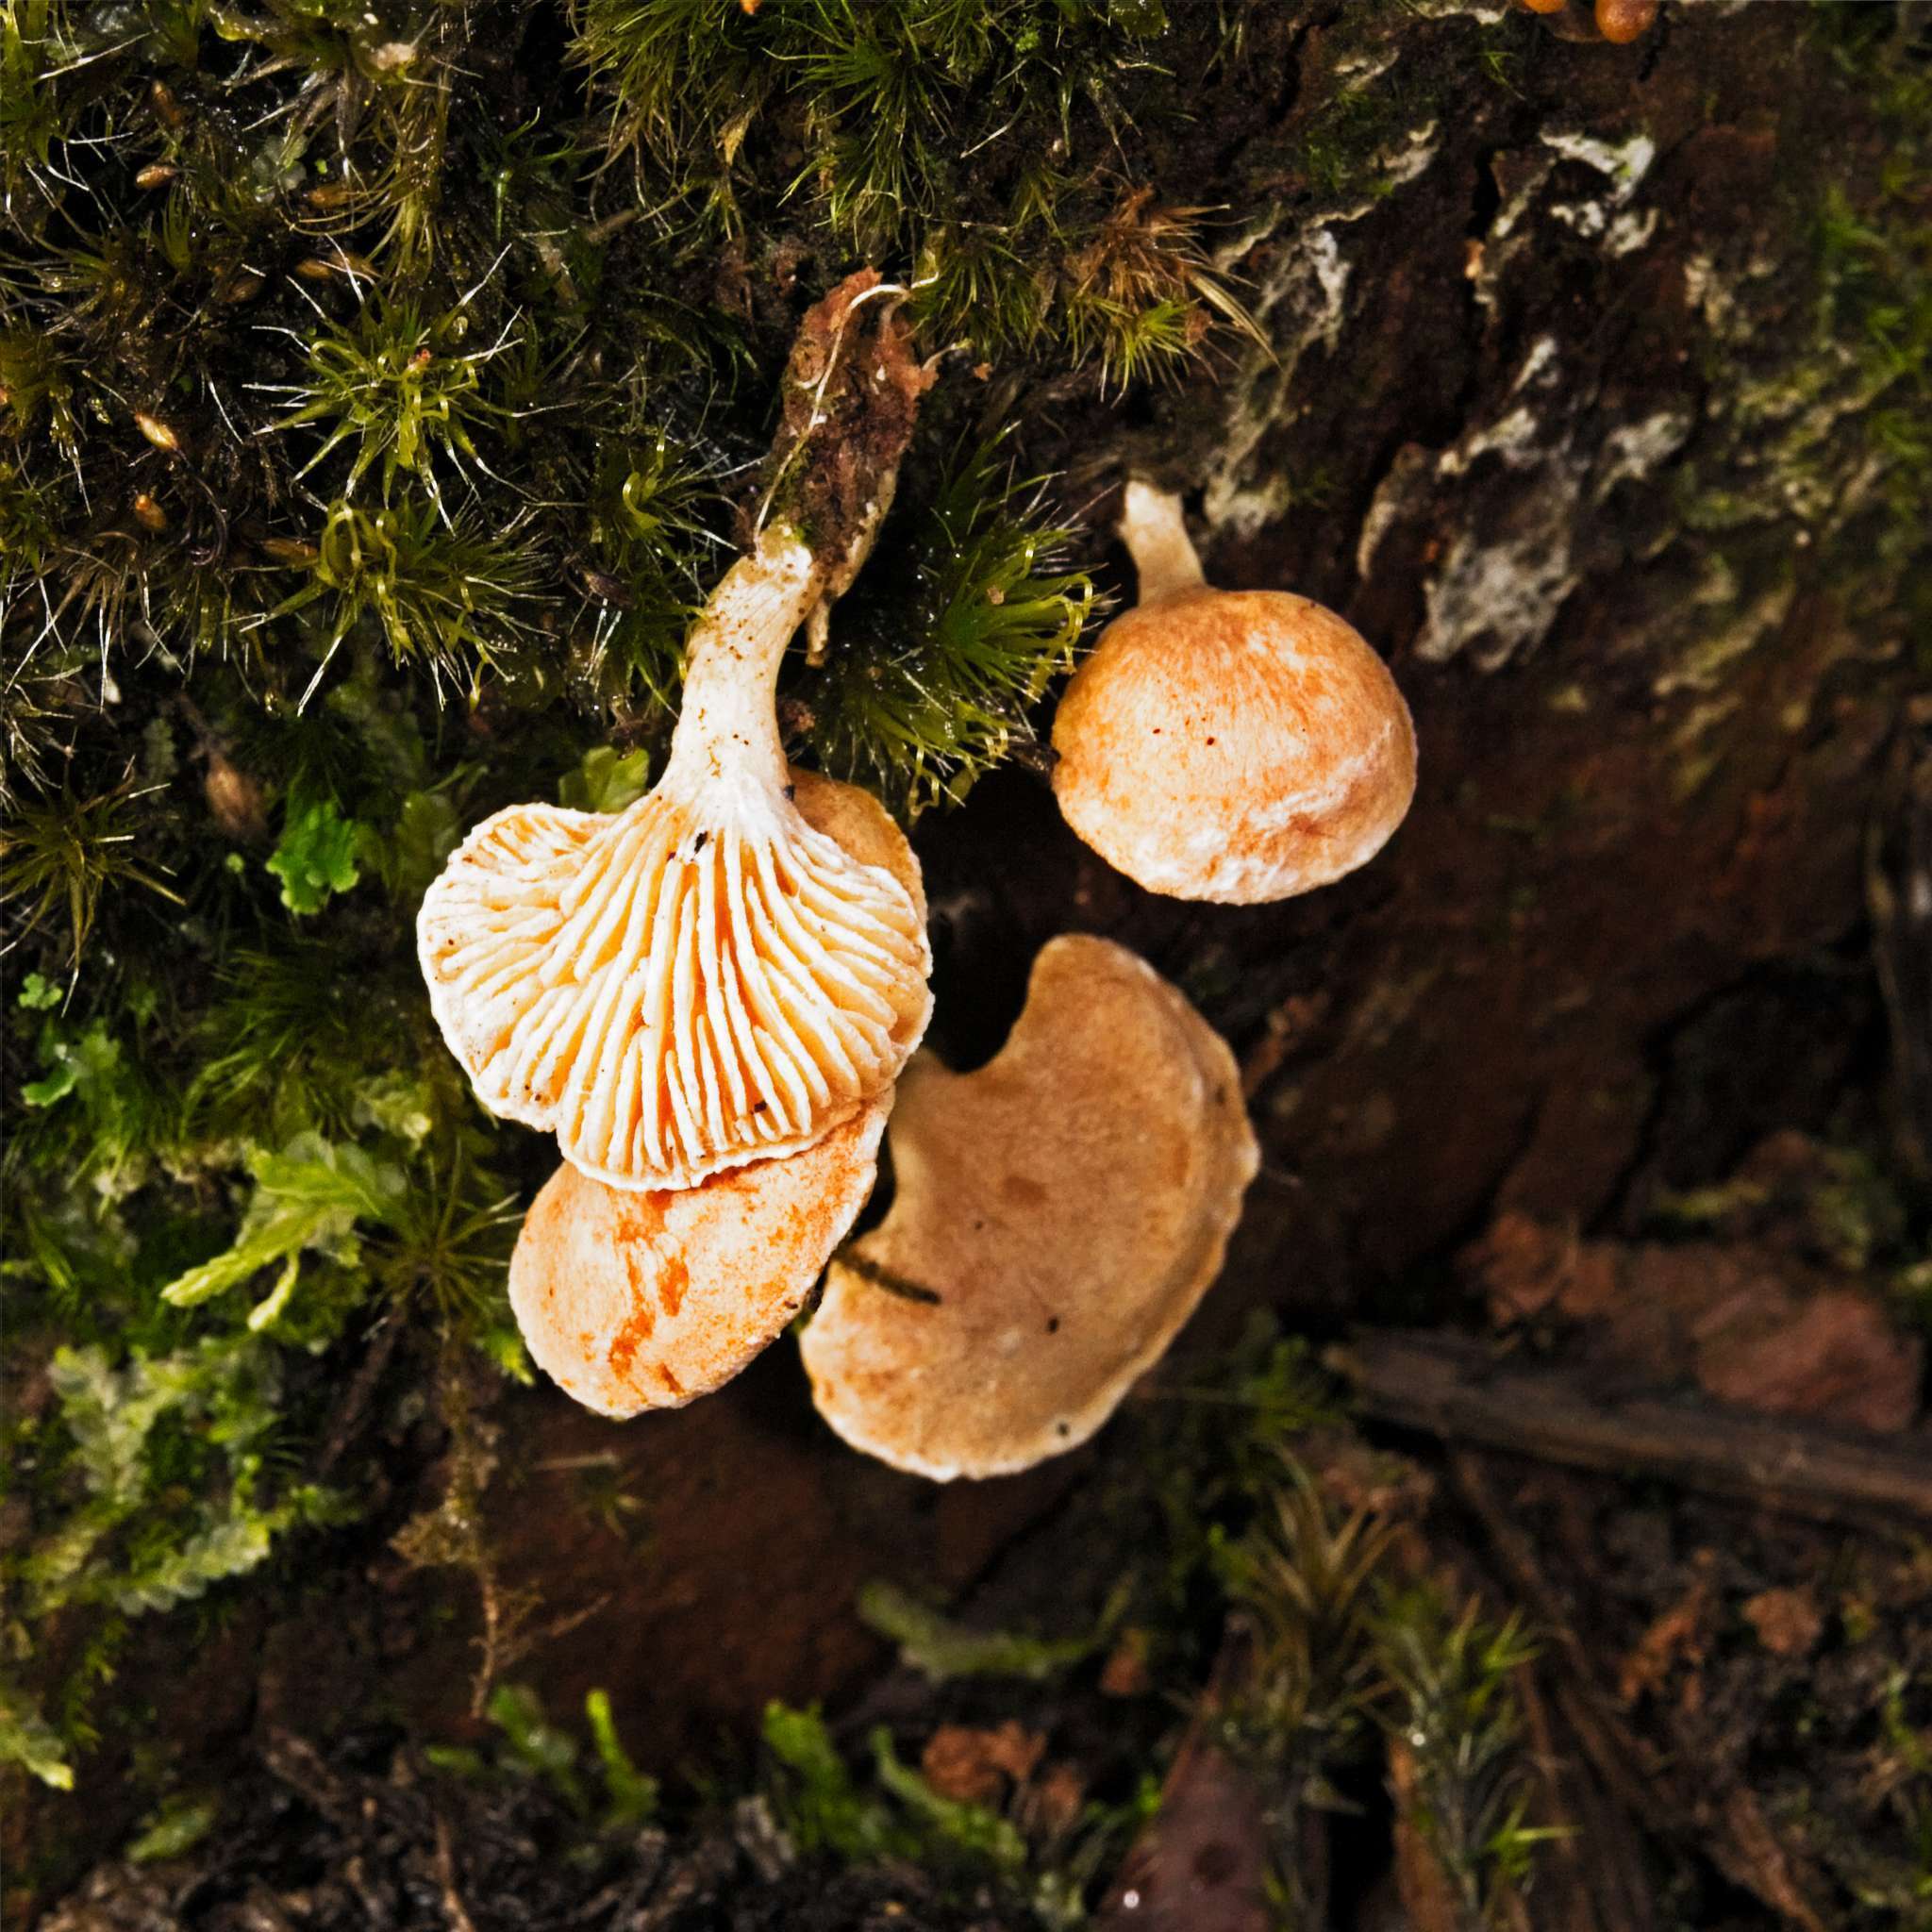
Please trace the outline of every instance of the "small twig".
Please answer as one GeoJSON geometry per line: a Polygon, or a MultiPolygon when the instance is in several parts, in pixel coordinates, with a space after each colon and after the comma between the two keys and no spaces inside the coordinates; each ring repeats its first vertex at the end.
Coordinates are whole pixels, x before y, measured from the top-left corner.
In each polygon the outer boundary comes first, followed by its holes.
{"type": "Polygon", "coordinates": [[[475,1924],[468,1912],[457,1885],[453,1849],[448,1824],[440,1811],[434,1817],[436,1842],[436,1870],[443,1911],[451,1932],[475,1932],[475,1924]]]}
{"type": "Polygon", "coordinates": [[[1854,1523],[1903,1538],[1932,1516],[1932,1457],[1922,1435],[1891,1440],[1832,1430],[1797,1419],[1754,1415],[1691,1397],[1603,1401],[1574,1373],[1499,1364],[1484,1345],[1459,1338],[1415,1331],[1363,1333],[1348,1346],[1329,1351],[1328,1363],[1353,1384],[1364,1412],[1381,1421],[1554,1463],[1620,1474],[1641,1474],[1815,1521],[1854,1523]]]}
{"type": "Polygon", "coordinates": [[[879,1265],[858,1251],[855,1242],[841,1247],[832,1258],[867,1282],[905,1300],[926,1305],[940,1305],[943,1299],[938,1292],[879,1265]]]}

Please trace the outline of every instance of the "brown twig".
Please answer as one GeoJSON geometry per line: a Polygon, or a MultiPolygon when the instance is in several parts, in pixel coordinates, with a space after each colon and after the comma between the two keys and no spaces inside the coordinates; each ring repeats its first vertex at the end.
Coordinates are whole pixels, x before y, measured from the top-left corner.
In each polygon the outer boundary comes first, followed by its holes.
{"type": "Polygon", "coordinates": [[[1352,1382],[1364,1413],[1385,1422],[1550,1462],[1613,1473],[1640,1474],[1813,1520],[1852,1524],[1903,1537],[1932,1517],[1932,1455],[1922,1434],[1883,1439],[1833,1430],[1799,1420],[1753,1415],[1691,1397],[1601,1400],[1574,1373],[1499,1362],[1483,1344],[1457,1337],[1412,1331],[1368,1332],[1330,1353],[1330,1364],[1352,1382]]]}
{"type": "Polygon", "coordinates": [[[439,1811],[434,1818],[436,1843],[436,1874],[441,1891],[443,1912],[451,1932],[477,1932],[475,1924],[467,1910],[457,1883],[453,1847],[447,1820],[439,1811]]]}

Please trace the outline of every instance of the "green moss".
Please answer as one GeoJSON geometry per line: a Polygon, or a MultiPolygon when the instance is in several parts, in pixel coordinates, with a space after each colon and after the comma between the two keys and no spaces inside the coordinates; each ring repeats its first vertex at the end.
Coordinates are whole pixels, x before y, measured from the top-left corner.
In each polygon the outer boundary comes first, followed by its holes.
{"type": "Polygon", "coordinates": [[[869,1736],[870,1762],[861,1773],[850,1766],[817,1709],[799,1710],[774,1702],[764,1715],[765,1794],[777,1820],[799,1850],[849,1862],[910,1861],[962,1898],[992,1896],[1047,1932],[1086,1923],[1086,1897],[1096,1874],[1108,1868],[1158,1802],[1151,1780],[1120,1805],[1088,1804],[1071,1827],[1024,1826],[990,1806],[946,1798],[898,1757],[889,1730],[878,1726],[869,1736]]]}
{"type": "Polygon", "coordinates": [[[487,343],[472,346],[473,319],[465,304],[433,317],[409,299],[392,300],[374,291],[358,305],[344,326],[320,330],[307,344],[304,376],[285,392],[292,406],[277,425],[284,434],[312,426],[321,442],[294,473],[299,483],[342,451],[341,494],[351,498],[366,475],[375,474],[385,507],[394,498],[399,478],[410,478],[432,501],[441,502],[445,475],[475,491],[475,469],[486,467],[475,435],[514,421],[515,408],[505,392],[512,385],[527,395],[534,386],[526,370],[519,380],[514,362],[528,341],[514,320],[487,343]]]}
{"type": "Polygon", "coordinates": [[[89,800],[64,795],[18,810],[0,838],[0,898],[13,904],[26,932],[51,923],[63,926],[70,942],[68,958],[76,970],[105,893],[137,886],[180,906],[182,898],[140,850],[140,788],[131,779],[89,800]]]}
{"type": "Polygon", "coordinates": [[[898,535],[837,608],[830,658],[822,674],[805,674],[789,685],[809,714],[808,742],[831,774],[874,786],[908,819],[942,799],[958,801],[981,774],[1031,741],[1029,715],[1054,677],[1070,668],[1094,597],[1089,577],[1060,563],[1072,533],[1043,519],[1037,483],[1021,482],[1003,465],[996,442],[961,451],[929,504],[908,508],[898,535]]]}
{"type": "Polygon", "coordinates": [[[1390,1690],[1385,1724],[1412,1757],[1414,1781],[1407,1820],[1429,1846],[1471,1927],[1519,1924],[1541,1848],[1567,1831],[1527,1820],[1535,1790],[1531,1741],[1514,1681],[1537,1653],[1515,1616],[1491,1624],[1473,1603],[1456,1612],[1432,1586],[1385,1592],[1376,1624],[1378,1656],[1390,1690]]]}
{"type": "Polygon", "coordinates": [[[630,1834],[651,1822],[659,1805],[658,1781],[640,1773],[617,1732],[608,1693],[597,1688],[585,1696],[585,1716],[595,1766],[587,1765],[580,1740],[546,1715],[541,1700],[527,1686],[503,1685],[491,1694],[485,1713],[497,1735],[485,1749],[431,1745],[424,1755],[443,1774],[484,1783],[531,1781],[544,1786],[596,1836],[613,1838],[630,1834]]]}
{"type": "Polygon", "coordinates": [[[863,1623],[899,1644],[902,1660],[937,1683],[963,1677],[987,1676],[1039,1680],[1053,1676],[1091,1656],[1103,1639],[1100,1632],[1069,1638],[1046,1638],[1011,1631],[981,1631],[966,1628],[888,1583],[874,1582],[862,1588],[856,1606],[863,1623]]]}

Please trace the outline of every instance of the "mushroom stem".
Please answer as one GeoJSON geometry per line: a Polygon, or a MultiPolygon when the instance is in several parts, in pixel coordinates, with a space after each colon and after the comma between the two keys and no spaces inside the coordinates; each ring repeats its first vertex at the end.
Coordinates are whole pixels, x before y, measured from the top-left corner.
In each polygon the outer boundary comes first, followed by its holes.
{"type": "Polygon", "coordinates": [[[783,523],[761,531],[755,547],[733,565],[709,596],[691,635],[682,703],[666,778],[693,786],[729,775],[734,786],[748,783],[778,794],[789,781],[773,696],[786,647],[824,594],[824,571],[795,529],[783,523]]]}
{"type": "Polygon", "coordinates": [[[1199,557],[1188,533],[1179,496],[1138,480],[1130,480],[1125,487],[1119,533],[1132,557],[1139,579],[1140,602],[1144,605],[1204,586],[1205,576],[1199,557]]]}

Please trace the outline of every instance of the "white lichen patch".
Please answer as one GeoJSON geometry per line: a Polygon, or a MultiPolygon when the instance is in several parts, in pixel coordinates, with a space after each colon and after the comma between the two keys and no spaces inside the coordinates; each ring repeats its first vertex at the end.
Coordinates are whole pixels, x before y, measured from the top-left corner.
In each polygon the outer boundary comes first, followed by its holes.
{"type": "Polygon", "coordinates": [[[1533,170],[1503,202],[1473,256],[1470,272],[1476,302],[1493,316],[1497,307],[1497,290],[1500,280],[1524,243],[1527,235],[1515,233],[1519,223],[1555,171],[1555,159],[1542,159],[1533,170]]]}
{"type": "Polygon", "coordinates": [[[1686,299],[1690,306],[1700,313],[1707,325],[1714,330],[1722,330],[1735,308],[1735,296],[1717,272],[1715,263],[1708,255],[1698,253],[1687,258],[1684,266],[1686,299]]]}
{"type": "Polygon", "coordinates": [[[1539,139],[1562,158],[1582,162],[1607,177],[1611,184],[1613,204],[1620,206],[1629,200],[1657,157],[1657,143],[1646,134],[1639,134],[1621,143],[1597,139],[1578,133],[1544,131],[1539,139]]]}
{"type": "Polygon", "coordinates": [[[1343,53],[1336,59],[1332,71],[1336,79],[1345,83],[1351,92],[1365,86],[1391,69],[1397,62],[1400,53],[1399,45],[1387,42],[1343,53]]]}
{"type": "Polygon", "coordinates": [[[1524,478],[1504,503],[1478,495],[1462,506],[1460,529],[1424,588],[1425,616],[1415,648],[1423,659],[1441,663],[1466,652],[1489,671],[1538,647],[1584,574],[1574,546],[1583,503],[1601,503],[1619,484],[1648,479],[1683,447],[1694,425],[1689,410],[1669,408],[1593,433],[1564,410],[1565,371],[1557,339],[1544,335],[1533,342],[1509,388],[1509,406],[1431,459],[1420,453],[1397,463],[1378,492],[1364,525],[1357,563],[1366,577],[1379,543],[1399,520],[1438,515],[1441,498],[1457,490],[1491,491],[1496,472],[1463,485],[1485,456],[1524,478]]]}
{"type": "Polygon", "coordinates": [[[1521,467],[1536,460],[1536,442],[1540,425],[1538,417],[1528,408],[1522,406],[1443,455],[1438,472],[1445,476],[1462,474],[1482,455],[1495,455],[1511,467],[1521,467]]]}
{"type": "Polygon", "coordinates": [[[1418,18],[1436,20],[1458,17],[1466,17],[1487,25],[1499,24],[1509,18],[1514,10],[1508,0],[1407,0],[1406,10],[1418,18]]]}
{"type": "Polygon", "coordinates": [[[1375,158],[1385,190],[1402,187],[1420,177],[1436,157],[1440,145],[1436,139],[1438,124],[1434,119],[1409,131],[1401,142],[1381,150],[1375,158]]]}
{"type": "Polygon", "coordinates": [[[1658,218],[1657,209],[1634,211],[1624,208],[1651,168],[1657,151],[1655,142],[1641,134],[1618,144],[1577,134],[1545,132],[1539,138],[1560,158],[1584,163],[1605,176],[1610,186],[1607,197],[1551,204],[1549,214],[1587,240],[1601,240],[1611,257],[1624,256],[1646,244],[1655,233],[1658,218]]]}
{"type": "Polygon", "coordinates": [[[1465,533],[1457,537],[1427,589],[1424,623],[1416,643],[1416,655],[1425,662],[1445,662],[1480,640],[1488,641],[1475,658],[1483,669],[1493,669],[1540,644],[1552,626],[1560,607],[1581,579],[1574,566],[1569,531],[1576,498],[1575,481],[1558,475],[1541,499],[1536,527],[1524,535],[1487,544],[1465,533]]]}
{"type": "MultiPolygon", "coordinates": [[[[1524,402],[1505,412],[1498,420],[1469,434],[1439,459],[1438,474],[1446,477],[1463,474],[1483,455],[1496,455],[1510,468],[1529,467],[1544,458],[1539,448],[1541,419],[1524,402]]],[[[1508,390],[1511,397],[1556,388],[1559,376],[1557,345],[1554,336],[1538,337],[1508,390]]]]}
{"type": "Polygon", "coordinates": [[[1346,292],[1351,272],[1349,264],[1343,260],[1332,229],[1317,228],[1307,239],[1307,264],[1319,289],[1320,299],[1313,311],[1311,333],[1305,338],[1302,347],[1318,339],[1330,351],[1337,346],[1344,316],[1346,292]]]}
{"type": "Polygon", "coordinates": [[[1541,335],[1535,341],[1511,386],[1511,394],[1521,393],[1533,388],[1551,388],[1555,386],[1557,375],[1558,343],[1553,335],[1541,335]]]}
{"type": "Polygon", "coordinates": [[[1604,235],[1608,225],[1608,213],[1605,204],[1597,202],[1552,204],[1549,212],[1553,218],[1562,223],[1586,239],[1592,239],[1604,235]]]}
{"type": "Polygon", "coordinates": [[[1523,215],[1554,170],[1555,162],[1544,162],[1529,174],[1517,189],[1499,208],[1491,224],[1487,239],[1491,244],[1501,242],[1509,237],[1523,215]]]}
{"type": "Polygon", "coordinates": [[[1279,258],[1258,286],[1250,310],[1270,339],[1272,355],[1255,344],[1245,355],[1232,385],[1233,398],[1221,452],[1206,482],[1203,511],[1209,526],[1248,536],[1283,513],[1293,500],[1294,478],[1281,473],[1252,482],[1244,480],[1247,464],[1266,434],[1299,412],[1292,380],[1302,356],[1313,345],[1335,349],[1344,318],[1351,270],[1330,227],[1307,228],[1279,258]]]}
{"type": "MultiPolygon", "coordinates": [[[[1411,129],[1373,157],[1367,171],[1378,189],[1328,209],[1290,236],[1260,278],[1249,308],[1269,342],[1247,345],[1228,388],[1231,399],[1222,448],[1205,483],[1203,514],[1209,527],[1247,537],[1283,514],[1294,501],[1296,482],[1292,475],[1250,475],[1252,458],[1268,434],[1293,422],[1305,407],[1294,383],[1299,362],[1311,347],[1337,350],[1345,319],[1352,274],[1336,231],[1381,207],[1389,192],[1411,183],[1426,171],[1441,149],[1434,119],[1411,129]]],[[[1278,203],[1213,257],[1218,269],[1233,270],[1271,241],[1291,217],[1278,203]]]]}
{"type": "Polygon", "coordinates": [[[1601,503],[1621,482],[1644,480],[1685,444],[1693,424],[1688,410],[1666,410],[1612,430],[1605,440],[1598,462],[1591,501],[1601,503]]]}
{"type": "Polygon", "coordinates": [[[1407,515],[1412,506],[1412,492],[1420,473],[1433,473],[1435,467],[1425,450],[1411,445],[1399,452],[1389,474],[1378,486],[1365,516],[1357,541],[1356,561],[1357,575],[1365,579],[1370,575],[1374,556],[1388,532],[1407,515]]]}
{"type": "Polygon", "coordinates": [[[1621,258],[1647,245],[1655,234],[1658,220],[1658,210],[1654,208],[1642,210],[1627,210],[1621,213],[1609,224],[1606,239],[1606,251],[1614,258],[1621,258]]]}
{"type": "Polygon", "coordinates": [[[1672,781],[1674,800],[1680,804],[1691,797],[1707,784],[1722,761],[1722,749],[1708,742],[1718,727],[1740,709],[1740,698],[1734,692],[1697,704],[1686,716],[1670,741],[1679,760],[1672,781]]]}

